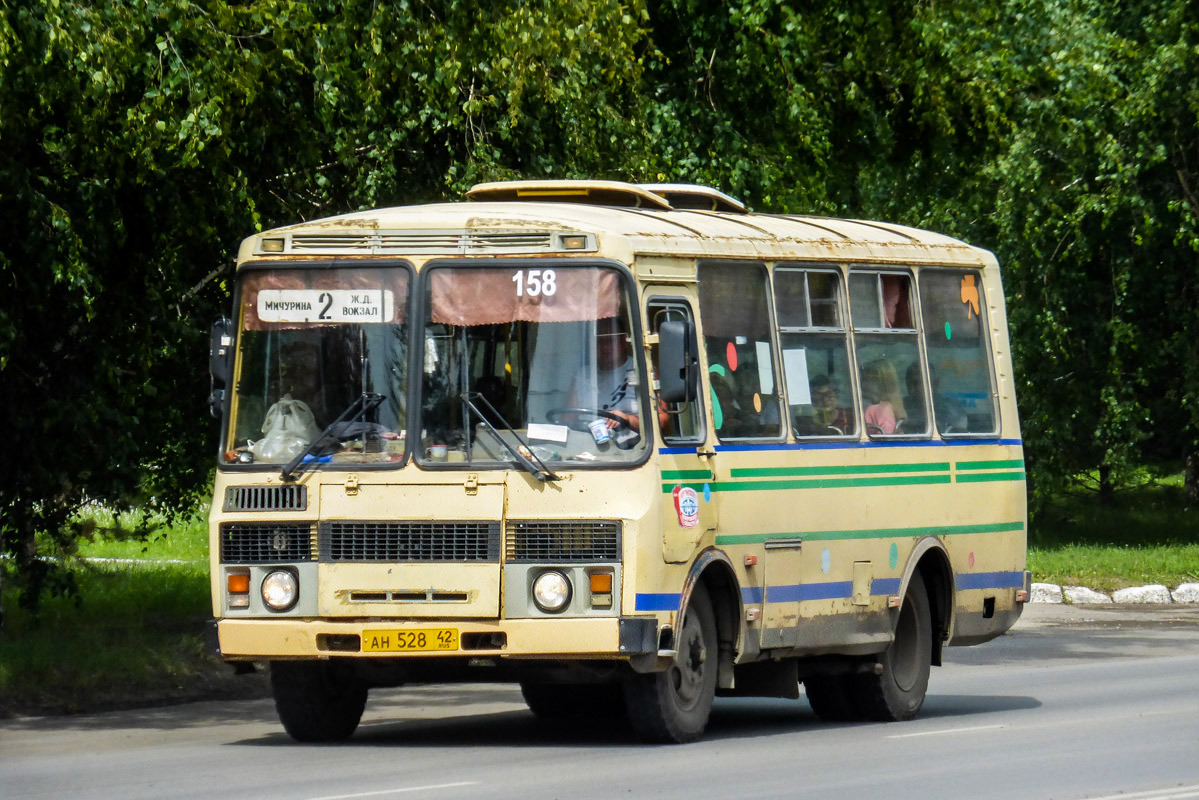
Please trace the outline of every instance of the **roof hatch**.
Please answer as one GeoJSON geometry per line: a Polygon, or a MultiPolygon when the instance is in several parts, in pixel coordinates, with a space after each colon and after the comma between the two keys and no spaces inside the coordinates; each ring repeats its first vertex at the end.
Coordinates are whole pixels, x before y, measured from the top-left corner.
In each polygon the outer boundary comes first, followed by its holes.
{"type": "Polygon", "coordinates": [[[691,184],[664,183],[662,184],[639,184],[639,188],[649,191],[666,199],[674,209],[705,210],[744,214],[749,212],[744,204],[722,192],[706,186],[691,184]]]}
{"type": "Polygon", "coordinates": [[[673,206],[661,196],[637,185],[614,181],[564,180],[530,180],[486,183],[473,186],[465,195],[470,201],[497,202],[527,201],[536,202],[560,202],[607,206],[671,210],[673,206]]]}

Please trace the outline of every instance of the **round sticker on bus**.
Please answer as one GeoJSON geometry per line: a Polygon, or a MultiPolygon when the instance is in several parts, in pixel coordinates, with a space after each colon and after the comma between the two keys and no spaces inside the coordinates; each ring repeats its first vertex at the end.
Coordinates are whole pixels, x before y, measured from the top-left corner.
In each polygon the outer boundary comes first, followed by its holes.
{"type": "Polygon", "coordinates": [[[693,489],[688,487],[676,486],[673,491],[674,503],[680,526],[687,528],[693,528],[697,526],[699,518],[698,512],[699,508],[698,493],[693,489]]]}

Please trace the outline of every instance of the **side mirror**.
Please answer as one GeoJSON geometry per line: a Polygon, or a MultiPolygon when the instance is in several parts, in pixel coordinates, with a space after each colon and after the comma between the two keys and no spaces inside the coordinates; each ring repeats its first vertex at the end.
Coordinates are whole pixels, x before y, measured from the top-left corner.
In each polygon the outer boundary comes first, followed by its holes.
{"type": "Polygon", "coordinates": [[[210,339],[209,363],[211,382],[211,389],[208,401],[211,415],[219,419],[222,413],[226,388],[231,375],[233,350],[233,322],[227,318],[222,318],[213,323],[210,339]]]}
{"type": "Polygon", "coordinates": [[[662,322],[658,332],[659,338],[659,378],[660,384],[659,395],[667,403],[687,402],[696,399],[698,383],[698,360],[692,345],[695,339],[693,327],[689,323],[679,320],[669,320],[662,322]]]}

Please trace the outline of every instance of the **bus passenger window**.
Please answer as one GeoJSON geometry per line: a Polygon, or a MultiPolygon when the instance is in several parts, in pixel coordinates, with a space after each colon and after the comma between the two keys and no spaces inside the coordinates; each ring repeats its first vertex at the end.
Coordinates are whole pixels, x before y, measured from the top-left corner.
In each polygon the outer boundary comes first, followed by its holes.
{"type": "Polygon", "coordinates": [[[854,346],[860,373],[861,405],[866,433],[870,436],[925,436],[929,430],[926,397],[917,328],[913,316],[912,280],[909,273],[856,270],[850,274],[850,313],[854,330],[854,346]]]}
{"type": "Polygon", "coordinates": [[[705,263],[699,266],[698,275],[700,307],[708,364],[712,413],[717,433],[721,439],[752,438],[777,438],[783,430],[779,412],[779,392],[775,379],[766,269],[762,264],[705,263]]]}
{"type": "Polygon", "coordinates": [[[840,273],[832,270],[817,271],[777,267],[774,274],[775,298],[789,415],[796,438],[856,436],[858,431],[848,351],[848,333],[845,327],[840,273]]]}
{"type": "Polygon", "coordinates": [[[997,431],[991,368],[991,355],[987,340],[981,275],[975,271],[923,269],[920,276],[920,294],[934,418],[937,430],[943,435],[964,434],[993,434],[997,431]]]}

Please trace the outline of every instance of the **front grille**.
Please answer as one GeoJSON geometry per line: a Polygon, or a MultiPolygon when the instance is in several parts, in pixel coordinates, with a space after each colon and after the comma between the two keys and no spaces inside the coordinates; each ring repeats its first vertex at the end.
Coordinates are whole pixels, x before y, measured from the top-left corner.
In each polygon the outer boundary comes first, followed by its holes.
{"type": "Polygon", "coordinates": [[[324,560],[338,562],[499,562],[500,527],[498,522],[455,521],[437,522],[377,522],[339,521],[323,523],[320,529],[321,544],[320,549],[324,560]]]}
{"type": "Polygon", "coordinates": [[[220,555],[221,563],[255,564],[308,561],[312,560],[312,545],[311,526],[307,524],[291,524],[223,523],[221,527],[220,555]]]}
{"type": "Polygon", "coordinates": [[[618,561],[620,556],[621,523],[616,521],[596,520],[550,520],[546,521],[511,521],[507,522],[506,560],[512,562],[567,562],[618,561]]]}
{"type": "Polygon", "coordinates": [[[550,251],[553,246],[553,233],[544,231],[486,231],[431,230],[427,231],[386,231],[358,234],[296,234],[290,238],[290,250],[294,252],[327,252],[346,251],[378,254],[390,252],[416,254],[503,252],[550,251]]]}
{"type": "Polygon", "coordinates": [[[224,511],[230,512],[257,511],[303,511],[307,509],[307,486],[289,485],[287,486],[228,486],[225,493],[224,511]]]}

